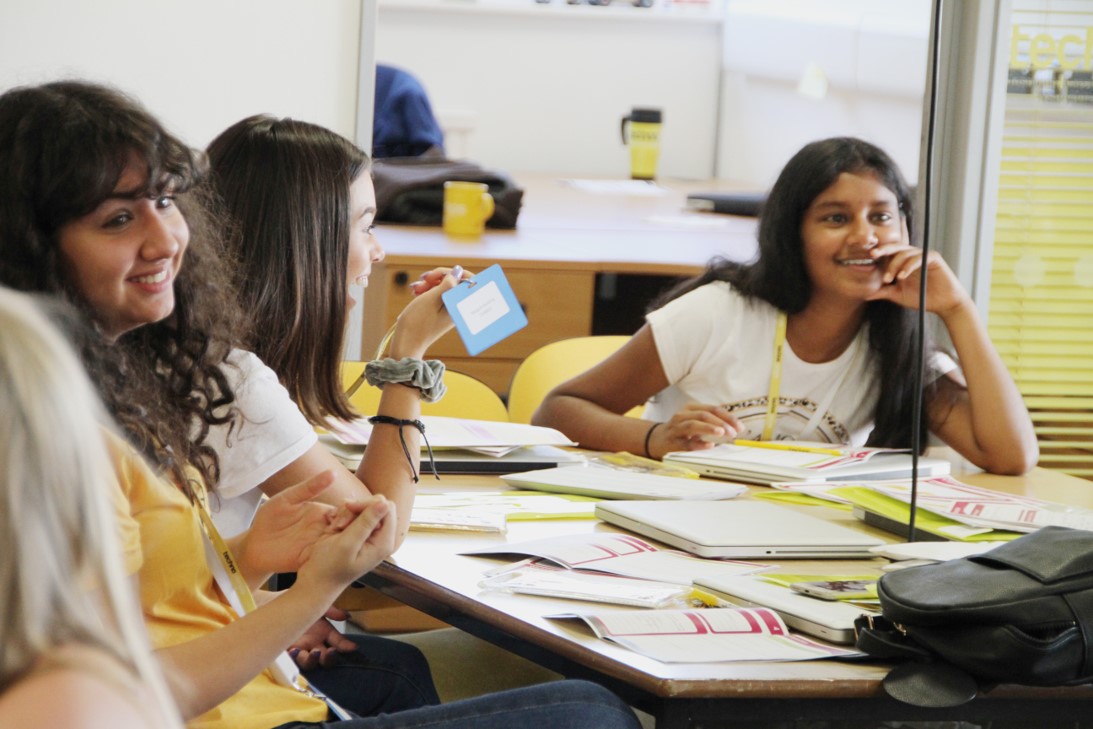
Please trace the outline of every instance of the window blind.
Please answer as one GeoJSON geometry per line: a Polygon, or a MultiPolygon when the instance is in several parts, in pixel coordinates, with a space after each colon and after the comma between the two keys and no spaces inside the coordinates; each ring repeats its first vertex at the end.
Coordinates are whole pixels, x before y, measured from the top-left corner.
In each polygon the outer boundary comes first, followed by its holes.
{"type": "Polygon", "coordinates": [[[989,310],[989,333],[1014,377],[1031,412],[1041,448],[1041,465],[1093,480],[1093,81],[1093,11],[1089,4],[1027,0],[1013,4],[1009,82],[1005,116],[989,310]]]}

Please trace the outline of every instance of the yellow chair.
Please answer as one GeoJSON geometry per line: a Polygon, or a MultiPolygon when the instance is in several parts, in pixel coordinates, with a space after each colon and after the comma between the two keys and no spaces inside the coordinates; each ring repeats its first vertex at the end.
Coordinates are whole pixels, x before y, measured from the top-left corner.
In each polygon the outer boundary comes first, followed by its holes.
{"type": "MultiPolygon", "coordinates": [[[[455,417],[471,419],[508,422],[508,412],[503,401],[488,385],[469,375],[447,369],[444,374],[444,381],[447,387],[446,395],[435,403],[421,403],[421,415],[455,417]]],[[[350,398],[351,404],[363,415],[376,414],[381,393],[380,389],[363,383],[350,398]]],[[[357,380],[363,370],[365,363],[360,361],[344,361],[341,368],[343,386],[346,390],[357,380]]]]}
{"type": "MultiPolygon", "coordinates": [[[[559,384],[603,361],[623,345],[630,337],[622,335],[600,335],[573,338],[556,341],[543,346],[531,353],[516,369],[509,389],[508,400],[508,419],[515,423],[529,423],[532,415],[549,391],[559,384]]],[[[642,405],[631,410],[627,415],[639,418],[644,409],[642,405]]]]}

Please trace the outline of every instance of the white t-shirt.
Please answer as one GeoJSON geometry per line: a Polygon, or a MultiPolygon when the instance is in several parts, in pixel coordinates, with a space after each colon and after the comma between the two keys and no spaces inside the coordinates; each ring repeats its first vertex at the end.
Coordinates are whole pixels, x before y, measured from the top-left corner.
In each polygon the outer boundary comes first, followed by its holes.
{"type": "MultiPolygon", "coordinates": [[[[714,282],[687,293],[647,316],[663,368],[671,385],[650,400],[644,418],[664,422],[689,401],[723,405],[747,427],[741,438],[760,439],[765,421],[773,362],[777,309],[762,300],[745,298],[725,282],[714,282]]],[[[836,359],[822,363],[809,363],[798,358],[787,341],[785,346],[777,418],[773,438],[864,445],[872,429],[879,387],[874,355],[868,349],[868,327],[864,325],[848,348],[836,359]]],[[[937,376],[956,367],[949,357],[934,358],[933,367],[937,376]]]]}
{"type": "Polygon", "coordinates": [[[317,441],[317,434],[279,381],[275,373],[254,354],[244,350],[235,350],[229,356],[225,373],[235,395],[235,405],[241,413],[232,430],[230,424],[211,427],[205,442],[218,454],[221,474],[218,488],[210,497],[212,516],[220,532],[227,538],[248,528],[263,495],[259,485],[308,451],[317,441]]]}

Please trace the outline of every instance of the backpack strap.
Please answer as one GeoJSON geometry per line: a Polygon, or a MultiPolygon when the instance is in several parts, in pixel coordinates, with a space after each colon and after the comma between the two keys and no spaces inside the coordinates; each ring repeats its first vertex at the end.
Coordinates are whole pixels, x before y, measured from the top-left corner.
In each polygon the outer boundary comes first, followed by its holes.
{"type": "Polygon", "coordinates": [[[1084,651],[1084,655],[1080,674],[1081,678],[1093,675],[1093,589],[1061,594],[1073,612],[1076,624],[1081,632],[1084,651]]]}

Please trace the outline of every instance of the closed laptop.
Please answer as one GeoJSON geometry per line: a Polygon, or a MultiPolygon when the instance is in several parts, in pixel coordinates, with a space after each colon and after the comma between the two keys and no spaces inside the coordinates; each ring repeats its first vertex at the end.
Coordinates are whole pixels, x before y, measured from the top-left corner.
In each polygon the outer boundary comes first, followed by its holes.
{"type": "Polygon", "coordinates": [[[857,618],[867,611],[851,604],[837,601],[828,601],[796,593],[786,587],[766,582],[759,578],[748,576],[735,577],[716,577],[695,579],[695,586],[729,602],[746,607],[767,607],[778,613],[788,627],[835,643],[852,644],[855,638],[854,623],[857,618]]]}
{"type": "Polygon", "coordinates": [[[872,558],[869,548],[883,544],[881,540],[849,527],[789,508],[760,501],[739,499],[730,501],[614,501],[597,503],[595,515],[604,521],[702,557],[741,559],[833,558],[872,558]]]}

